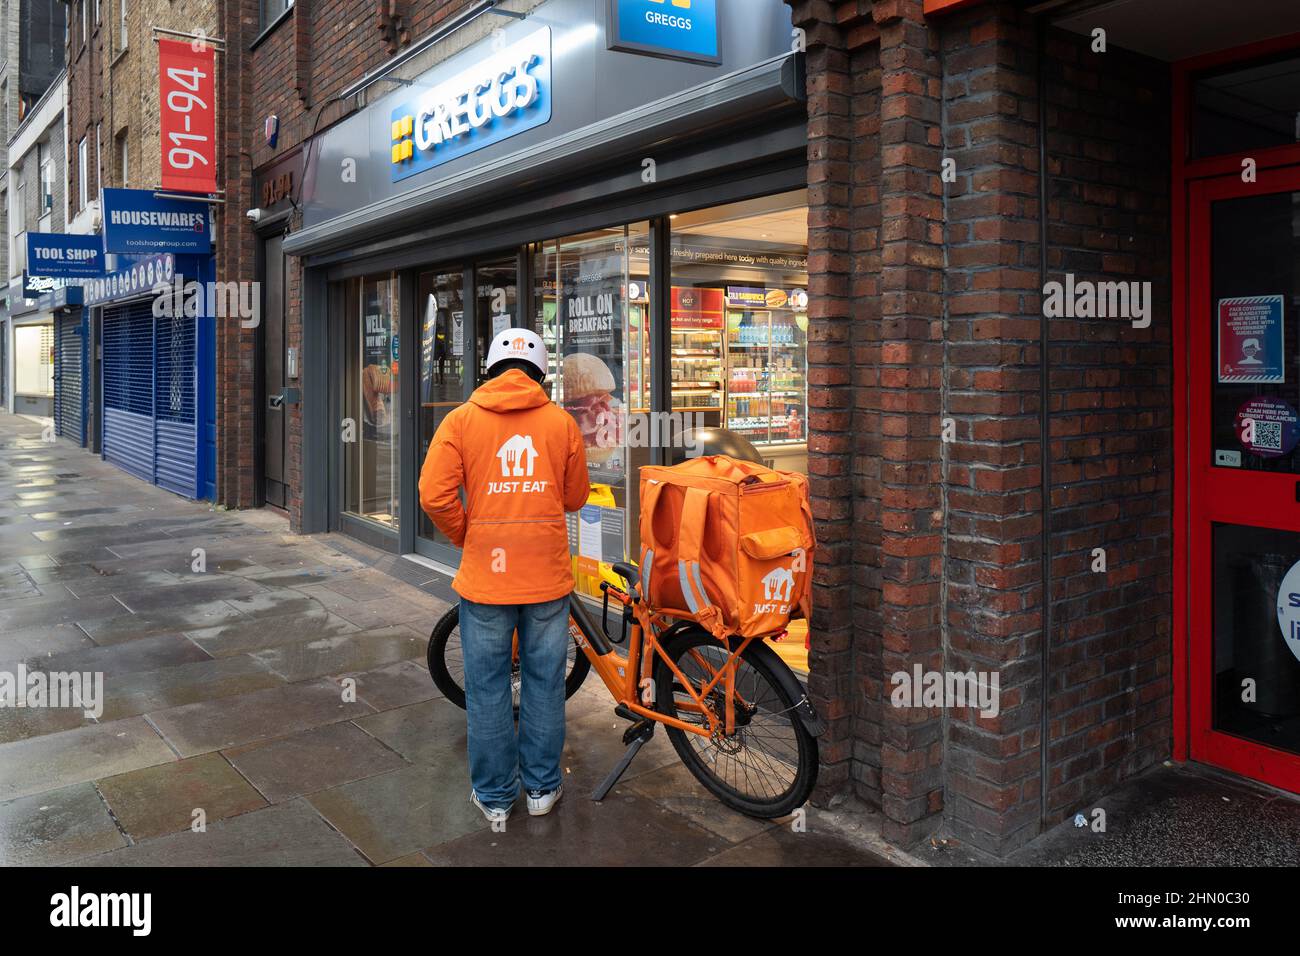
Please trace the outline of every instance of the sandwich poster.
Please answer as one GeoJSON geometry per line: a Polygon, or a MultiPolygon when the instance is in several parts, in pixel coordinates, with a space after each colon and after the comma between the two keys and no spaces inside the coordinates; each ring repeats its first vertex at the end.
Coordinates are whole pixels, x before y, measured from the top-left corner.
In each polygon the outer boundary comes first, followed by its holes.
{"type": "Polygon", "coordinates": [[[1218,382],[1236,384],[1280,384],[1285,382],[1284,353],[1283,295],[1266,295],[1219,299],[1217,313],[1218,343],[1218,382]]]}
{"type": "Polygon", "coordinates": [[[623,432],[624,328],[625,305],[622,277],[622,255],[586,257],[565,272],[558,297],[558,315],[562,337],[562,402],[581,428],[591,471],[605,479],[619,480],[624,472],[623,432]]]}

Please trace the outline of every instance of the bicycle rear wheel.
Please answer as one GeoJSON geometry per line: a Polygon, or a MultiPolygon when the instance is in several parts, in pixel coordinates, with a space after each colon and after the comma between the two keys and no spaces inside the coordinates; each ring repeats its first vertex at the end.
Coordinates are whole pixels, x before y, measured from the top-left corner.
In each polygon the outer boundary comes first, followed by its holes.
{"type": "MultiPolygon", "coordinates": [[[[436,623],[432,631],[427,650],[427,665],[434,683],[448,701],[463,709],[465,708],[464,676],[464,662],[459,629],[459,605],[455,604],[436,623]]],[[[591,665],[574,641],[569,644],[566,667],[565,696],[567,700],[577,691],[585,679],[591,665]]],[[[519,709],[520,671],[516,661],[511,674],[513,704],[517,715],[519,709]]]]}
{"type": "MultiPolygon", "coordinates": [[[[727,806],[747,815],[767,819],[788,815],[805,802],[815,786],[818,766],[818,744],[794,709],[799,697],[791,696],[789,674],[784,682],[777,674],[788,667],[769,649],[757,641],[750,643],[737,662],[736,687],[736,730],[732,736],[713,739],[676,728],[665,727],[672,745],[691,773],[727,806]]],[[[692,684],[697,696],[729,656],[726,647],[699,628],[689,628],[668,637],[663,650],[692,684]]],[[[653,666],[658,712],[701,726],[706,720],[698,712],[677,709],[681,703],[692,700],[663,659],[657,656],[653,666]]],[[[725,692],[720,683],[704,700],[718,715],[724,714],[725,692]]]]}

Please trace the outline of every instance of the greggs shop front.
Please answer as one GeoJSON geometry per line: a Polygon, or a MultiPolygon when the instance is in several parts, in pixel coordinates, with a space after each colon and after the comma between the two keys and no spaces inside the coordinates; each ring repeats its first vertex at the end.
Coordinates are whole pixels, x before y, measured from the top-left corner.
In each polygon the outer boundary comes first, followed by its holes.
{"type": "MultiPolygon", "coordinates": [[[[452,568],[458,554],[418,509],[418,470],[439,423],[483,381],[488,340],[503,329],[524,324],[542,334],[551,351],[553,397],[576,417],[587,442],[593,492],[585,510],[569,518],[577,589],[596,596],[603,566],[638,555],[637,475],[639,467],[693,453],[691,428],[720,426],[748,439],[774,467],[805,472],[808,408],[806,127],[802,72],[788,8],[782,0],[749,0],[745,18],[719,18],[712,2],[667,7],[652,0],[546,0],[519,17],[475,16],[473,7],[430,45],[414,48],[360,90],[370,104],[313,141],[304,176],[303,226],[284,241],[285,252],[303,257],[303,530],[338,530],[417,561],[452,568]]],[[[802,632],[776,648],[804,667],[802,632]]]]}

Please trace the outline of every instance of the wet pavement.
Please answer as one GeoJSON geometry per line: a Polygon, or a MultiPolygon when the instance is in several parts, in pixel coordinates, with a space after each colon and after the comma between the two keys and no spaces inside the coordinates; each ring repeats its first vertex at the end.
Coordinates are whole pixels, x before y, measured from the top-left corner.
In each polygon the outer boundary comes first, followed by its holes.
{"type": "Polygon", "coordinates": [[[445,577],[337,535],[293,536],[283,517],[269,510],[225,513],[152,487],[64,442],[45,443],[35,420],[0,413],[0,672],[28,670],[103,673],[103,709],[96,719],[77,709],[0,707],[0,864],[153,865],[888,865],[909,859],[880,842],[875,815],[808,811],[804,823],[751,821],[724,808],[684,770],[662,732],[643,749],[621,784],[599,805],[587,796],[622,753],[623,722],[594,676],[569,703],[564,798],[548,818],[513,817],[504,833],[493,833],[468,800],[464,713],[441,698],[422,663],[428,631],[451,597],[445,577]]]}

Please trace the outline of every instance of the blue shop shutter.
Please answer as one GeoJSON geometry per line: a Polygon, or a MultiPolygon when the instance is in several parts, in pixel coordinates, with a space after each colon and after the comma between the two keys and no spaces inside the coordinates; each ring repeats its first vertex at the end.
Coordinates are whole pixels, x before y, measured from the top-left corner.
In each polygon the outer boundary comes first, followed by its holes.
{"type": "Polygon", "coordinates": [[[191,498],[197,495],[197,438],[196,415],[197,379],[195,355],[196,319],[183,316],[160,317],[155,320],[155,400],[156,432],[155,481],[159,486],[191,498]]]}
{"type": "Polygon", "coordinates": [[[104,458],[136,476],[150,482],[154,482],[154,382],[152,301],[144,301],[104,309],[102,325],[103,453],[104,458]]]}
{"type": "Polygon", "coordinates": [[[55,417],[56,433],[81,445],[85,443],[84,389],[84,365],[85,343],[82,309],[74,313],[55,317],[55,417]]]}

